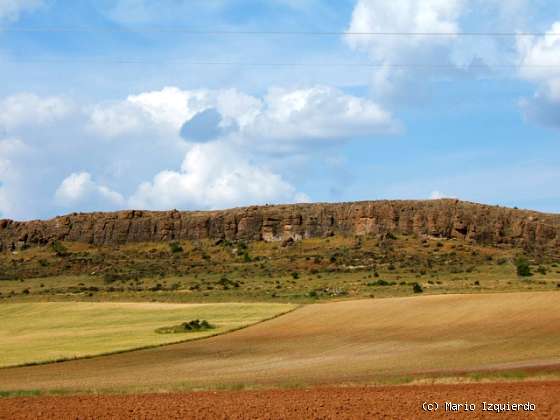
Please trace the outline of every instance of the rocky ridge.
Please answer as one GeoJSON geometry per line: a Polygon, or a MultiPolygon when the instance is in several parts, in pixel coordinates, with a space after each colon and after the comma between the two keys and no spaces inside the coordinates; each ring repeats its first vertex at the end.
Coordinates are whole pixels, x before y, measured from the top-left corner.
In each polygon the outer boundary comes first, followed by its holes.
{"type": "Polygon", "coordinates": [[[389,233],[465,239],[481,244],[497,245],[504,244],[532,249],[545,247],[560,250],[560,214],[549,214],[445,199],[424,201],[375,201],[344,203],[333,203],[256,206],[219,211],[195,212],[173,210],[160,212],[135,210],[106,213],[75,213],[44,221],[21,222],[9,220],[0,220],[0,251],[9,251],[37,245],[44,245],[57,240],[86,243],[96,245],[117,245],[131,243],[206,239],[217,240],[281,241],[344,235],[385,235],[389,233]]]}

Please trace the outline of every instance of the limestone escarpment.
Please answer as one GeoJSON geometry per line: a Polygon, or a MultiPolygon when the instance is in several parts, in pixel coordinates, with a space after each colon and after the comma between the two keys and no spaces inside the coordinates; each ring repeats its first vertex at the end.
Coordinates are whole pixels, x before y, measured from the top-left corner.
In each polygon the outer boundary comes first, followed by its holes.
{"type": "Polygon", "coordinates": [[[57,240],[78,242],[97,245],[116,245],[130,243],[182,240],[217,239],[267,241],[323,237],[338,235],[382,235],[386,233],[428,235],[445,238],[461,238],[481,244],[560,248],[560,215],[498,207],[446,199],[425,201],[379,201],[325,204],[303,204],[247,207],[220,211],[196,212],[169,211],[161,212],[132,210],[108,213],[76,213],[44,221],[19,222],[10,220],[0,220],[0,251],[13,250],[23,247],[45,244],[57,240]]]}

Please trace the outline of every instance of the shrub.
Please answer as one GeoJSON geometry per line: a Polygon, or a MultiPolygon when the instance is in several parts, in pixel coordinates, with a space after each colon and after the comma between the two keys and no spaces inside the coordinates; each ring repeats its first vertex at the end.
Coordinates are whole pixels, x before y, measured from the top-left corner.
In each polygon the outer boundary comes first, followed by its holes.
{"type": "Polygon", "coordinates": [[[164,327],[156,329],[156,333],[163,334],[180,333],[189,332],[193,332],[202,331],[215,328],[212,324],[208,323],[208,321],[195,319],[181,324],[176,326],[168,327],[164,327]]]}
{"type": "Polygon", "coordinates": [[[524,258],[520,257],[516,259],[515,263],[517,274],[518,276],[523,277],[528,277],[532,275],[528,261],[524,258]]]}
{"type": "Polygon", "coordinates": [[[296,280],[299,279],[299,273],[297,272],[292,272],[291,274],[292,278],[296,280]]]}
{"type": "Polygon", "coordinates": [[[177,242],[171,242],[170,244],[169,242],[170,251],[173,253],[178,253],[183,252],[183,249],[181,245],[177,242]]]}
{"type": "Polygon", "coordinates": [[[223,275],[221,279],[217,281],[217,284],[221,285],[224,290],[228,290],[231,287],[239,288],[240,286],[239,282],[230,280],[230,279],[223,275]]]}
{"type": "Polygon", "coordinates": [[[396,282],[389,282],[382,279],[376,280],[378,281],[368,283],[368,286],[372,287],[375,286],[380,286],[384,287],[385,286],[389,286],[396,285],[396,282]]]}
{"type": "Polygon", "coordinates": [[[251,258],[248,253],[249,252],[245,252],[243,256],[244,260],[244,262],[251,262],[251,258]]]}
{"type": "Polygon", "coordinates": [[[543,266],[539,266],[537,270],[538,273],[544,275],[548,274],[547,273],[547,271],[545,267],[543,266]]]}
{"type": "Polygon", "coordinates": [[[120,280],[120,278],[119,274],[113,273],[106,273],[103,275],[104,283],[106,284],[110,284],[120,280]]]}
{"type": "Polygon", "coordinates": [[[67,256],[68,254],[68,250],[62,243],[58,241],[54,241],[51,245],[51,249],[54,251],[57,256],[62,257],[67,256]]]}
{"type": "Polygon", "coordinates": [[[423,293],[423,289],[419,283],[414,283],[413,288],[413,292],[417,294],[422,293],[423,293]]]}

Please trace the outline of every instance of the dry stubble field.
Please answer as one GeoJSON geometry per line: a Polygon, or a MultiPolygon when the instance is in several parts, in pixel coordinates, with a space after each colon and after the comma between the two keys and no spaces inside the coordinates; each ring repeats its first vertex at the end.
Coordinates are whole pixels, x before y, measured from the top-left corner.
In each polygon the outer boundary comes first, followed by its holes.
{"type": "Polygon", "coordinates": [[[275,319],[235,332],[202,340],[101,357],[40,366],[0,369],[0,391],[42,390],[134,392],[160,390],[178,390],[247,387],[268,387],[381,383],[433,375],[456,375],[462,372],[480,372],[501,370],[536,369],[556,371],[560,361],[560,294],[556,292],[428,296],[405,298],[359,300],[309,305],[275,319]]]}

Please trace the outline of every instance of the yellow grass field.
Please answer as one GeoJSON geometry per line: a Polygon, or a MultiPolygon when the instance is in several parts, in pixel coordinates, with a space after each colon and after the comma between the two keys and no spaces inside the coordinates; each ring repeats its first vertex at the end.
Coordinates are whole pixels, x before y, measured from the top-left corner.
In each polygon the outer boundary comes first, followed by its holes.
{"type": "Polygon", "coordinates": [[[556,369],[560,363],[560,292],[527,292],[520,293],[426,296],[334,302],[304,306],[287,314],[245,329],[206,339],[97,358],[40,366],[0,369],[0,391],[65,389],[70,390],[130,390],[190,389],[239,386],[278,386],[357,383],[377,383],[407,376],[452,375],[462,372],[527,369],[556,369]]]}
{"type": "Polygon", "coordinates": [[[10,366],[103,354],[194,339],[222,333],[261,321],[293,309],[296,305],[282,304],[176,304],[154,303],[21,303],[19,304],[0,304],[0,367],[10,366]],[[217,327],[207,331],[173,334],[155,334],[155,328],[177,325],[194,319],[204,319],[217,327]]]}

